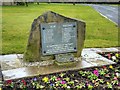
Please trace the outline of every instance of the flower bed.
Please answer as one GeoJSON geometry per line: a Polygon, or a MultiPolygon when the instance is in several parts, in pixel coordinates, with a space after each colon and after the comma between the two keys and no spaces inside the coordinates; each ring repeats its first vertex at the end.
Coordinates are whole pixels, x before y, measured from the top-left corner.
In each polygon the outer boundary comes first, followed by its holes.
{"type": "Polygon", "coordinates": [[[97,54],[99,54],[106,58],[108,58],[108,59],[113,61],[117,63],[120,63],[120,52],[104,52],[100,53],[97,54]]]}
{"type": "MultiPolygon", "coordinates": [[[[114,90],[120,90],[120,66],[117,61],[117,64],[105,66],[97,67],[82,69],[78,70],[70,71],[55,73],[47,75],[39,75],[39,76],[23,78],[15,80],[10,80],[4,81],[3,86],[2,85],[3,90],[41,90],[39,89],[46,90],[57,90],[55,89],[62,90],[75,90],[79,89],[86,90],[109,90],[107,89],[114,90]]],[[[118,56],[118,61],[120,60],[118,56]]],[[[117,56],[116,53],[115,56],[117,56]]],[[[104,55],[106,54],[105,52],[104,55]]],[[[119,54],[118,55],[119,57],[119,54]]]]}

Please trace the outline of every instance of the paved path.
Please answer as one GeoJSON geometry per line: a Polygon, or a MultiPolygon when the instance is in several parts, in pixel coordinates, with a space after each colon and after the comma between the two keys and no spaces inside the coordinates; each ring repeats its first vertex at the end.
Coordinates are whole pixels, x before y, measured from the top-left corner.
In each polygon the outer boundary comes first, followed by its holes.
{"type": "MultiPolygon", "coordinates": [[[[99,12],[100,12],[100,14],[112,21],[116,24],[118,25],[118,21],[119,23],[118,18],[119,16],[120,18],[120,13],[118,16],[118,9],[119,11],[118,6],[102,5],[98,5],[90,4],[88,5],[91,6],[99,12]]],[[[120,6],[119,7],[120,9],[120,6]]]]}

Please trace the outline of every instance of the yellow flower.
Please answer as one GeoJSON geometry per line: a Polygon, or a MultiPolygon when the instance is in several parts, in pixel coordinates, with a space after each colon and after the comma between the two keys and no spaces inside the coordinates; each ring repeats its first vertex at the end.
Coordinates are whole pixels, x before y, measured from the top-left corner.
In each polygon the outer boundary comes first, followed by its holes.
{"type": "Polygon", "coordinates": [[[40,87],[41,89],[45,87],[45,86],[40,85],[40,87]]]}
{"type": "Polygon", "coordinates": [[[32,85],[34,86],[35,84],[33,81],[32,85]]]}
{"type": "Polygon", "coordinates": [[[58,84],[55,85],[58,86],[58,84]]]}
{"type": "Polygon", "coordinates": [[[40,87],[40,86],[37,82],[36,88],[39,89],[40,87]]]}
{"type": "Polygon", "coordinates": [[[113,66],[111,65],[108,67],[111,69],[113,69],[113,66]]]}
{"type": "Polygon", "coordinates": [[[49,78],[48,80],[48,77],[44,77],[42,80],[42,81],[47,82],[48,82],[49,78]]]}
{"type": "Polygon", "coordinates": [[[0,90],[2,90],[2,88],[0,88],[0,90]]]}
{"type": "Polygon", "coordinates": [[[119,54],[117,53],[114,55],[117,57],[119,57],[119,54]]]}
{"type": "Polygon", "coordinates": [[[107,86],[109,83],[110,82],[107,82],[107,86]]]}

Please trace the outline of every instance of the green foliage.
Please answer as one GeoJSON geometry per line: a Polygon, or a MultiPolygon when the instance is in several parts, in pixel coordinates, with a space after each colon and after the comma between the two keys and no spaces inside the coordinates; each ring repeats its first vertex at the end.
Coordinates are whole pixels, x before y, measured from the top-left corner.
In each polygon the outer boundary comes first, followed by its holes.
{"type": "Polygon", "coordinates": [[[67,77],[63,79],[66,80],[68,82],[71,80],[69,79],[71,78],[67,77]]]}
{"type": "Polygon", "coordinates": [[[108,88],[112,88],[112,84],[111,83],[107,83],[107,86],[108,88]]]}
{"type": "Polygon", "coordinates": [[[104,83],[104,80],[102,79],[99,80],[100,83],[104,83]]]}
{"type": "Polygon", "coordinates": [[[78,85],[76,85],[77,90],[84,88],[85,88],[85,83],[81,82],[83,83],[81,83],[78,85]]]}
{"type": "Polygon", "coordinates": [[[97,12],[92,8],[90,6],[86,6],[79,4],[74,5],[70,4],[52,4],[43,3],[39,5],[36,5],[32,3],[27,7],[25,6],[2,6],[2,53],[0,53],[0,54],[19,53],[24,53],[24,52],[26,48],[28,38],[31,26],[31,24],[35,18],[36,18],[46,11],[50,11],[50,10],[61,14],[68,17],[76,18],[80,20],[84,20],[86,23],[86,38],[84,47],[105,47],[118,46],[118,27],[113,23],[103,17],[97,12]]]}
{"type": "Polygon", "coordinates": [[[99,70],[99,74],[102,76],[103,76],[107,73],[104,72],[106,71],[102,69],[103,70],[99,70]]]}
{"type": "Polygon", "coordinates": [[[91,73],[88,77],[88,79],[93,80],[99,79],[98,78],[96,75],[91,73]]]}
{"type": "Polygon", "coordinates": [[[55,81],[57,77],[56,76],[52,76],[51,79],[53,81],[55,81]]]}
{"type": "Polygon", "coordinates": [[[92,90],[93,88],[93,86],[92,85],[88,85],[88,90],[92,90]]]}
{"type": "Polygon", "coordinates": [[[93,74],[89,71],[79,71],[79,74],[82,76],[87,76],[91,74],[93,74]]]}
{"type": "Polygon", "coordinates": [[[84,71],[79,71],[79,73],[80,75],[85,76],[85,75],[84,71]]]}
{"type": "Polygon", "coordinates": [[[69,81],[71,82],[67,82],[69,83],[67,84],[74,85],[74,81],[69,81]]]}
{"type": "Polygon", "coordinates": [[[62,77],[66,74],[64,73],[62,73],[61,72],[60,77],[62,77]]]}

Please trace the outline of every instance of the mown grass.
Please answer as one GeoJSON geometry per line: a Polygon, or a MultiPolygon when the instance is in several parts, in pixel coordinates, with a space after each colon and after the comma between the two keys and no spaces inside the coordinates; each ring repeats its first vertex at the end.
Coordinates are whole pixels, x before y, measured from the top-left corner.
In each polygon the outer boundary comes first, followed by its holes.
{"type": "Polygon", "coordinates": [[[43,3],[39,5],[33,4],[29,4],[29,6],[28,7],[22,6],[3,6],[2,9],[2,53],[0,54],[18,53],[22,53],[24,52],[26,47],[29,34],[31,28],[31,24],[35,18],[36,18],[43,13],[50,10],[62,14],[62,15],[70,17],[84,20],[86,23],[86,38],[84,47],[109,47],[118,46],[118,27],[113,23],[103,17],[91,7],[82,5],[62,4],[51,4],[43,3]]]}

